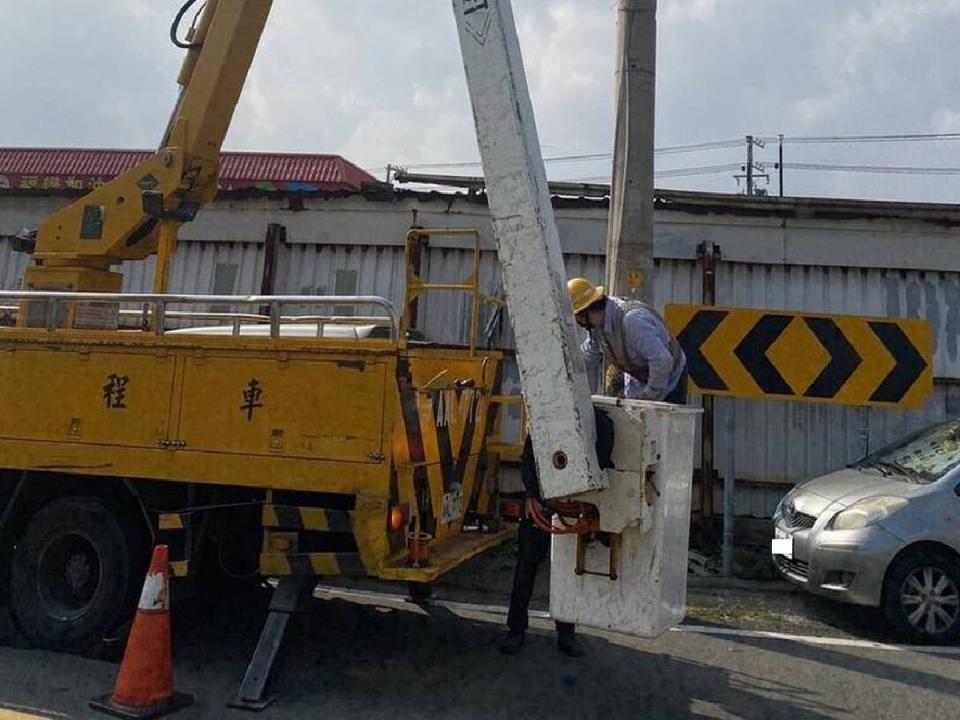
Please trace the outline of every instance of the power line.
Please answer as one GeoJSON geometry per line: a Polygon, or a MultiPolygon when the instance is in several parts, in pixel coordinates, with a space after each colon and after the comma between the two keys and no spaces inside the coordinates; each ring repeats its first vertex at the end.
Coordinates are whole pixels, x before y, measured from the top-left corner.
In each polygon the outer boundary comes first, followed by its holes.
{"type": "Polygon", "coordinates": [[[791,163],[783,163],[784,169],[791,169],[812,171],[842,172],[876,174],[934,175],[948,176],[953,175],[960,175],[960,167],[925,167],[891,166],[853,165],[825,164],[821,163],[791,163]]]}
{"type": "MultiPolygon", "coordinates": [[[[659,178],[670,177],[686,177],[707,175],[724,173],[737,170],[741,168],[741,164],[737,163],[722,164],[656,171],[654,175],[659,178]]],[[[608,176],[595,176],[566,179],[560,182],[589,182],[602,181],[609,182],[610,177],[608,176]]]]}
{"type": "MultiPolygon", "coordinates": [[[[916,133],[912,134],[888,134],[866,135],[834,135],[812,136],[783,136],[783,143],[806,144],[853,143],[888,142],[914,142],[960,140],[960,133],[916,133]]],[[[765,136],[762,140],[774,142],[778,141],[778,136],[765,136]]]]}
{"type": "MultiPolygon", "coordinates": [[[[960,175],[960,167],[927,167],[903,166],[846,165],[821,163],[783,163],[784,169],[811,171],[859,173],[870,174],[931,175],[938,176],[949,176],[960,175]]],[[[687,177],[722,173],[742,169],[743,165],[736,163],[673,169],[654,172],[656,177],[687,177]]],[[[567,180],[571,182],[605,179],[601,176],[595,176],[588,178],[579,178],[567,180]]],[[[759,163],[763,167],[769,167],[770,163],[759,163]]]]}
{"type": "Polygon", "coordinates": [[[722,173],[740,169],[741,163],[727,163],[716,165],[673,169],[658,171],[654,172],[655,177],[681,177],[722,173]]]}
{"type": "MultiPolygon", "coordinates": [[[[654,153],[666,155],[738,147],[743,143],[742,139],[731,139],[727,140],[714,141],[655,148],[654,153]]],[[[547,157],[543,158],[544,163],[561,163],[606,160],[610,160],[614,157],[612,152],[575,154],[547,157]]],[[[443,169],[481,167],[481,163],[477,161],[463,161],[457,162],[419,163],[399,164],[406,168],[415,169],[443,169]]],[[[378,167],[364,169],[368,172],[377,172],[383,168],[378,167]]]]}
{"type": "MultiPolygon", "coordinates": [[[[891,143],[950,141],[960,140],[960,133],[905,133],[838,135],[782,136],[783,144],[891,143]]],[[[810,171],[893,174],[936,175],[946,176],[960,174],[960,169],[945,167],[907,167],[860,165],[845,165],[821,163],[783,163],[783,168],[810,171]]],[[[656,155],[670,155],[741,147],[744,141],[740,138],[694,143],[655,148],[656,155]]],[[[720,173],[741,168],[739,164],[723,164],[655,171],[655,177],[687,177],[720,173]]],[[[613,152],[599,152],[553,156],[544,158],[545,164],[570,163],[612,160],[613,152]]],[[[409,164],[403,167],[421,169],[451,169],[480,167],[481,163],[476,161],[409,164]]],[[[776,142],[780,140],[779,136],[759,136],[762,141],[776,142]]],[[[367,172],[377,172],[381,168],[368,168],[367,172]]]]}
{"type": "Polygon", "coordinates": [[[675,154],[705,150],[709,150],[729,148],[742,146],[743,142],[742,138],[735,139],[700,143],[655,148],[654,152],[657,154],[675,154]]]}
{"type": "MultiPolygon", "coordinates": [[[[418,163],[402,164],[401,166],[408,169],[441,169],[460,168],[481,167],[480,161],[464,161],[459,162],[418,163]]],[[[568,155],[542,158],[545,163],[569,162],[574,162],[612,159],[613,154],[609,152],[604,153],[597,153],[568,155]]],[[[368,172],[374,170],[368,168],[368,172]]]]}

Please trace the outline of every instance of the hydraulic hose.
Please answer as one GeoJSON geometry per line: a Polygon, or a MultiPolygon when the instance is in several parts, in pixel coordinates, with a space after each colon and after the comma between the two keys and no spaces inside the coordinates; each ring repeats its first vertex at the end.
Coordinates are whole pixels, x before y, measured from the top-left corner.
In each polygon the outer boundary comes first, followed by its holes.
{"type": "MultiPolygon", "coordinates": [[[[201,47],[203,43],[194,43],[182,41],[178,38],[179,32],[179,28],[183,18],[190,9],[198,0],[187,0],[178,12],[170,28],[170,38],[173,44],[179,48],[184,49],[193,49],[201,47]]],[[[197,18],[204,7],[202,5],[194,19],[192,26],[195,26],[197,18]]]]}
{"type": "Polygon", "coordinates": [[[593,524],[598,515],[596,507],[587,503],[572,501],[550,501],[542,503],[534,498],[528,498],[526,506],[528,516],[538,528],[553,535],[583,534],[591,531],[593,524]]]}

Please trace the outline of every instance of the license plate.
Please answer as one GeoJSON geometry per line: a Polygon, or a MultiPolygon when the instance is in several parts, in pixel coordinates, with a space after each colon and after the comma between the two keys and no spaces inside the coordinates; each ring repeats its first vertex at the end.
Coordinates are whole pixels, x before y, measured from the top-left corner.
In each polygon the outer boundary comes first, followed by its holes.
{"type": "Polygon", "coordinates": [[[459,520],[463,513],[463,500],[462,489],[456,489],[443,495],[443,500],[441,518],[442,522],[447,523],[451,523],[459,520]]]}
{"type": "Polygon", "coordinates": [[[793,555],[793,539],[789,537],[782,537],[786,534],[781,531],[777,531],[776,536],[771,542],[771,550],[773,555],[781,555],[786,557],[792,559],[793,555]]]}

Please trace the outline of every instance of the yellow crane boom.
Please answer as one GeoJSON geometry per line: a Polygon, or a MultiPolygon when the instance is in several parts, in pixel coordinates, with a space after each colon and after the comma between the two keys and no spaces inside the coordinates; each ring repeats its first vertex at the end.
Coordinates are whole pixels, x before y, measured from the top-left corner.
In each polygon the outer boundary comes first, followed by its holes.
{"type": "MultiPolygon", "coordinates": [[[[159,149],[150,158],[51,216],[38,229],[34,254],[36,265],[27,269],[24,286],[28,290],[119,292],[123,277],[110,268],[126,260],[139,260],[159,252],[154,291],[166,292],[167,270],[181,224],[193,219],[200,208],[214,199],[217,191],[221,148],[272,5],[272,0],[208,0],[184,42],[176,40],[177,26],[197,0],[187,0],[179,12],[171,33],[178,45],[188,50],[178,80],[181,90],[159,149]]],[[[40,325],[41,312],[30,313],[28,302],[20,324],[40,325]]],[[[63,324],[71,327],[73,313],[67,312],[63,324]]]]}

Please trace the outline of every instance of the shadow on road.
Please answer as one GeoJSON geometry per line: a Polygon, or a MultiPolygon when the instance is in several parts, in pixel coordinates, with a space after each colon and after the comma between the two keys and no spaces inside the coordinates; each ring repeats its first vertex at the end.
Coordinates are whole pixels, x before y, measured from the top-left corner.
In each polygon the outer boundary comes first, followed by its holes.
{"type": "MultiPolygon", "coordinates": [[[[533,629],[520,657],[504,657],[496,647],[503,631],[501,625],[466,619],[437,607],[400,609],[357,604],[337,599],[317,601],[291,626],[279,688],[283,699],[262,717],[381,718],[448,717],[489,720],[502,717],[623,718],[683,718],[732,715],[743,718],[803,720],[838,716],[843,710],[820,702],[817,693],[804,688],[765,683],[762,679],[660,653],[644,652],[594,637],[582,638],[589,657],[575,661],[558,655],[553,632],[533,629]]],[[[262,608],[233,607],[227,610],[194,605],[179,613],[175,641],[178,677],[203,679],[204,694],[197,711],[219,717],[225,712],[220,704],[235,692],[263,621],[262,608]]]]}
{"type": "MultiPolygon", "coordinates": [[[[582,636],[588,656],[576,661],[559,656],[550,624],[537,622],[520,657],[504,657],[496,648],[504,628],[488,616],[464,617],[437,606],[363,604],[342,599],[315,600],[291,625],[279,684],[280,700],[259,717],[269,719],[315,717],[338,719],[439,717],[492,720],[500,717],[618,718],[679,718],[724,717],[804,720],[850,716],[850,705],[819,686],[809,673],[814,665],[829,673],[858,673],[868,682],[882,680],[955,698],[960,690],[955,680],[936,673],[935,666],[911,667],[906,661],[845,652],[841,649],[739,636],[724,637],[724,643],[782,656],[771,668],[797,667],[796,680],[782,672],[763,673],[756,662],[744,663],[719,657],[717,644],[679,657],[663,651],[671,642],[643,642],[582,636]]],[[[175,675],[178,690],[195,693],[198,704],[177,716],[183,718],[246,718],[245,713],[224,708],[236,692],[264,621],[269,594],[264,591],[227,592],[174,606],[175,675]]],[[[85,697],[109,690],[117,669],[99,653],[96,659],[69,658],[9,647],[10,636],[0,625],[0,644],[7,644],[4,657],[16,665],[14,673],[0,671],[0,704],[44,706],[77,718],[96,717],[85,708],[85,697]],[[19,667],[26,682],[17,683],[19,667]]]]}
{"type": "Polygon", "coordinates": [[[843,603],[806,593],[799,594],[803,615],[857,638],[878,642],[891,643],[900,642],[879,609],[843,603]]]}
{"type": "Polygon", "coordinates": [[[883,680],[912,687],[921,690],[940,693],[950,698],[956,698],[960,693],[960,684],[954,678],[946,677],[915,668],[906,667],[902,664],[887,663],[874,658],[833,649],[820,645],[810,645],[799,642],[787,642],[773,641],[763,638],[744,636],[725,636],[726,640],[738,644],[762,649],[768,652],[775,652],[795,660],[817,663],[829,668],[854,672],[866,676],[866,678],[883,680]]]}

